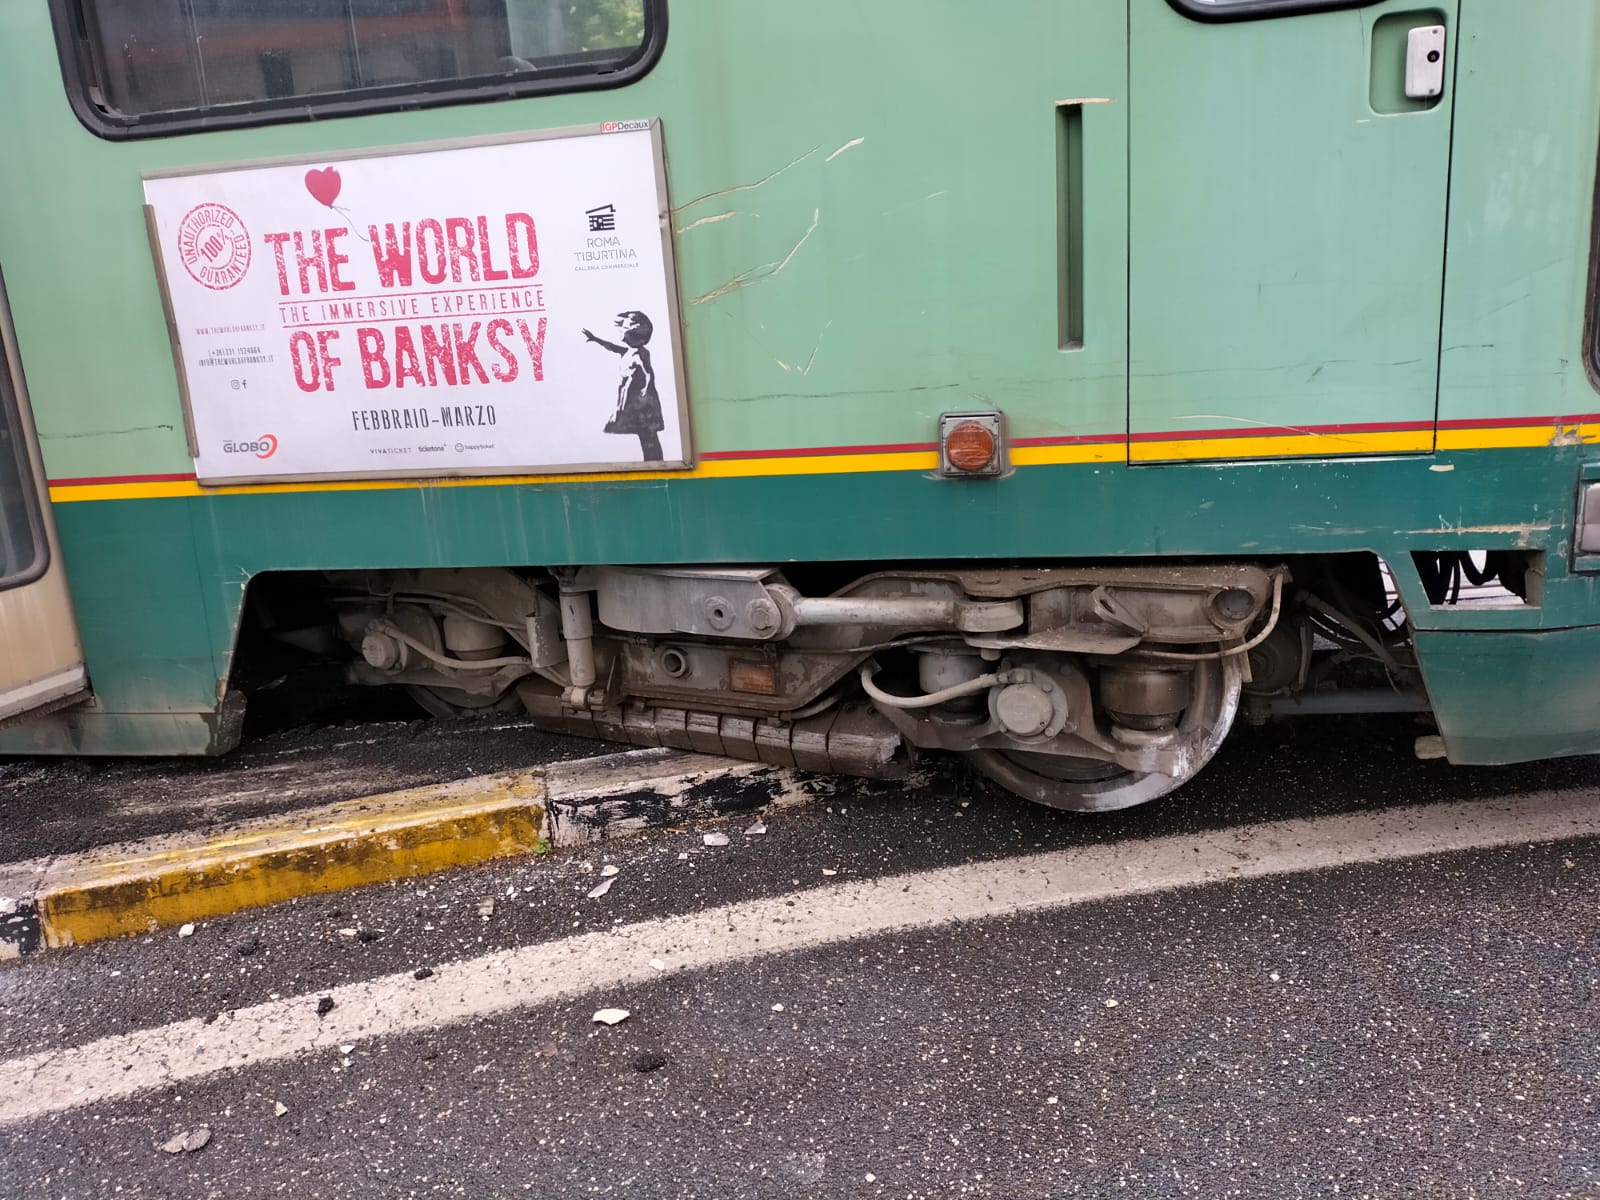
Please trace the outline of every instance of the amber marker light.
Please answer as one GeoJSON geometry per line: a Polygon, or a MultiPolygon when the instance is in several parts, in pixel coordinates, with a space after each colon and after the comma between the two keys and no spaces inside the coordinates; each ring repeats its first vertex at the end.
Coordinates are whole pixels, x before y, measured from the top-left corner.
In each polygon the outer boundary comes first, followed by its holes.
{"type": "Polygon", "coordinates": [[[945,457],[950,466],[965,473],[981,471],[990,466],[994,459],[996,451],[996,441],[992,431],[976,421],[964,421],[950,429],[945,440],[945,457]]]}

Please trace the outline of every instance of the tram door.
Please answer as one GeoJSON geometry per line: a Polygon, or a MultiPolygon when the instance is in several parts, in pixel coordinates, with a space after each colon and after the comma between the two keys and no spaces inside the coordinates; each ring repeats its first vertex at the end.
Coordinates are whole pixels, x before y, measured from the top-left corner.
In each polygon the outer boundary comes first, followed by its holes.
{"type": "Polygon", "coordinates": [[[87,694],[87,681],[80,642],[62,565],[3,286],[0,281],[0,722],[70,702],[87,694]]]}
{"type": "Polygon", "coordinates": [[[1457,0],[1130,0],[1130,461],[1427,452],[1433,450],[1445,244],[1457,0]]]}

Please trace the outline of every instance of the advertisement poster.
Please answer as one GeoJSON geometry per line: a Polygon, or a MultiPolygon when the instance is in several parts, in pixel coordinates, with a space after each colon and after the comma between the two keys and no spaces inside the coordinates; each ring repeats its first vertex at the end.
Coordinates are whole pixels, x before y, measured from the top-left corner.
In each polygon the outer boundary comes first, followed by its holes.
{"type": "Polygon", "coordinates": [[[205,484],[246,479],[509,474],[682,466],[691,463],[682,393],[673,271],[661,217],[666,202],[655,123],[615,123],[532,138],[145,178],[147,212],[184,386],[198,479],[205,484]]]}

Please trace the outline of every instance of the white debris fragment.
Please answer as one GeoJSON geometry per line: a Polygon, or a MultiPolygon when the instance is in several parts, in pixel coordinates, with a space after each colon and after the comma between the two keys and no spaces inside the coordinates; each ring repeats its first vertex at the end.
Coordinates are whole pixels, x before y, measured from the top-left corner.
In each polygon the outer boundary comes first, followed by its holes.
{"type": "Polygon", "coordinates": [[[486,921],[492,918],[495,910],[495,900],[492,896],[480,898],[478,905],[478,912],[481,918],[486,921]]]}
{"type": "Polygon", "coordinates": [[[1107,998],[1105,1001],[1105,1006],[1109,1008],[1118,1007],[1119,1001],[1113,998],[1107,998]]]}
{"type": "Polygon", "coordinates": [[[170,1155],[197,1151],[209,1143],[212,1134],[209,1127],[201,1126],[191,1130],[185,1131],[175,1135],[159,1148],[170,1155]]]}
{"type": "Polygon", "coordinates": [[[688,852],[680,852],[678,856],[679,861],[685,861],[689,860],[690,856],[688,852]]]}
{"type": "Polygon", "coordinates": [[[832,877],[838,874],[837,870],[825,868],[821,872],[823,876],[832,877]]]}
{"type": "Polygon", "coordinates": [[[1445,758],[1448,753],[1442,736],[1436,735],[1424,735],[1416,738],[1414,745],[1414,752],[1417,759],[1422,760],[1433,760],[1445,758]]]}
{"type": "Polygon", "coordinates": [[[727,834],[720,832],[710,832],[703,835],[702,841],[705,846],[712,847],[721,847],[729,845],[730,840],[727,834]]]}
{"type": "Polygon", "coordinates": [[[631,1014],[629,1010],[618,1008],[605,1008],[595,1012],[592,1019],[594,1023],[600,1023],[610,1026],[615,1025],[629,1018],[631,1014]]]}
{"type": "Polygon", "coordinates": [[[767,825],[763,822],[758,820],[747,828],[744,832],[745,836],[756,836],[765,835],[768,831],[767,825]]]}
{"type": "Polygon", "coordinates": [[[337,930],[340,936],[348,938],[352,938],[356,937],[359,931],[356,927],[344,927],[337,930]]]}
{"type": "Polygon", "coordinates": [[[195,932],[195,927],[194,923],[185,923],[179,928],[177,937],[186,938],[192,936],[195,932]]]}
{"type": "Polygon", "coordinates": [[[771,1011],[779,1013],[785,1011],[785,1006],[781,1003],[774,1003],[771,1007],[771,1011]]]}
{"type": "Polygon", "coordinates": [[[620,867],[613,864],[607,864],[601,868],[600,874],[604,877],[612,877],[617,875],[620,871],[620,867]]]}
{"type": "Polygon", "coordinates": [[[1269,978],[1271,982],[1280,982],[1280,974],[1275,971],[1270,973],[1269,978]]]}
{"type": "Polygon", "coordinates": [[[667,965],[661,958],[653,958],[649,960],[649,966],[656,971],[664,971],[667,965]]]}
{"type": "Polygon", "coordinates": [[[876,1175],[868,1171],[864,1176],[865,1182],[870,1183],[876,1182],[876,1175]]]}
{"type": "Polygon", "coordinates": [[[606,895],[614,882],[614,878],[608,877],[603,879],[595,887],[588,891],[587,898],[592,899],[597,899],[606,895]]]}
{"type": "Polygon", "coordinates": [[[342,1044],[339,1048],[341,1054],[348,1055],[354,1051],[355,1047],[353,1044],[342,1044]]]}
{"type": "Polygon", "coordinates": [[[274,1102],[274,1116],[280,1118],[288,1113],[288,1107],[281,1102],[274,1102]]]}

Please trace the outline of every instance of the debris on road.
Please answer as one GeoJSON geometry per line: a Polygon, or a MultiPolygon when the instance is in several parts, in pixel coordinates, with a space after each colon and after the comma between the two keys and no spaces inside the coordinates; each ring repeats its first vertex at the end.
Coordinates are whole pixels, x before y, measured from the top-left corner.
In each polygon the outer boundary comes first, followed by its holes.
{"type": "Polygon", "coordinates": [[[478,912],[482,920],[487,921],[493,917],[495,909],[495,899],[492,897],[481,897],[478,903],[478,912]]]}
{"type": "Polygon", "coordinates": [[[613,864],[607,864],[601,868],[600,874],[604,877],[610,877],[618,875],[621,868],[613,864]]]}
{"type": "Polygon", "coordinates": [[[771,1007],[771,1011],[777,1013],[781,1013],[785,1011],[785,1005],[781,1003],[774,1003],[771,1007]]]}
{"type": "Polygon", "coordinates": [[[629,1010],[618,1008],[605,1008],[595,1012],[592,1019],[594,1023],[604,1024],[610,1026],[615,1025],[627,1019],[631,1014],[629,1010]]]}
{"type": "Polygon", "coordinates": [[[1447,751],[1442,735],[1424,735],[1416,738],[1414,745],[1415,757],[1420,760],[1432,760],[1443,759],[1447,757],[1447,751]]]}
{"type": "Polygon", "coordinates": [[[762,821],[758,820],[743,831],[746,837],[764,835],[768,832],[768,826],[762,821]]]}
{"type": "Polygon", "coordinates": [[[425,980],[432,977],[434,973],[432,969],[427,967],[423,967],[413,971],[413,979],[418,981],[425,980]]]}
{"type": "Polygon", "coordinates": [[[288,1113],[288,1108],[280,1101],[274,1103],[274,1116],[280,1118],[288,1113]]]}
{"type": "Polygon", "coordinates": [[[823,876],[828,877],[837,876],[838,872],[836,869],[823,868],[821,872],[823,876]]]}
{"type": "Polygon", "coordinates": [[[365,944],[369,944],[379,939],[382,936],[381,931],[363,928],[356,933],[357,940],[365,944]]]}
{"type": "Polygon", "coordinates": [[[186,938],[192,936],[195,932],[195,923],[184,923],[178,930],[178,938],[186,938]]]}
{"type": "Polygon", "coordinates": [[[727,834],[720,832],[710,832],[703,835],[702,841],[705,846],[712,847],[722,847],[730,844],[730,840],[727,834]]]}
{"type": "Polygon", "coordinates": [[[172,1155],[198,1151],[208,1144],[212,1135],[209,1127],[202,1126],[186,1131],[176,1134],[159,1148],[164,1152],[172,1155]]]}
{"type": "Polygon", "coordinates": [[[319,1017],[323,1017],[335,1007],[335,1002],[331,996],[324,996],[318,999],[316,1007],[316,1012],[319,1017]]]}
{"type": "Polygon", "coordinates": [[[262,944],[259,937],[252,935],[237,943],[235,948],[240,957],[251,957],[260,950],[262,944]]]}
{"type": "Polygon", "coordinates": [[[554,1057],[559,1053],[559,1048],[557,1043],[553,1041],[549,1041],[545,1043],[536,1051],[536,1055],[540,1057],[554,1057]]]}
{"type": "Polygon", "coordinates": [[[632,1065],[634,1070],[639,1073],[651,1073],[667,1065],[667,1058],[664,1053],[657,1050],[648,1050],[641,1053],[634,1058],[632,1065]]]}
{"type": "Polygon", "coordinates": [[[607,877],[586,893],[588,899],[597,899],[606,895],[614,882],[614,877],[607,877]]]}
{"type": "Polygon", "coordinates": [[[653,958],[649,960],[648,965],[655,970],[660,971],[664,971],[668,965],[662,959],[658,958],[653,958]]]}
{"type": "Polygon", "coordinates": [[[355,927],[342,927],[337,931],[340,936],[348,938],[353,938],[357,936],[359,930],[355,927]]]}

